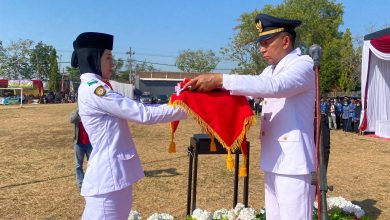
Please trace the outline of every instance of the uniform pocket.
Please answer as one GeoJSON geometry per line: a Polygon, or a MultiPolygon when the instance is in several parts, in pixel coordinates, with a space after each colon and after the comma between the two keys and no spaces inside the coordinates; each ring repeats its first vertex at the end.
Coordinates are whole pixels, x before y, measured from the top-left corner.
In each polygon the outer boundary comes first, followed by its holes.
{"type": "Polygon", "coordinates": [[[285,134],[284,134],[278,138],[278,141],[281,142],[300,142],[301,138],[301,131],[299,130],[294,130],[289,132],[285,134]]]}
{"type": "Polygon", "coordinates": [[[133,148],[130,148],[123,152],[119,152],[117,155],[117,158],[121,160],[129,160],[135,156],[136,155],[136,151],[135,148],[131,147],[133,148]]]}

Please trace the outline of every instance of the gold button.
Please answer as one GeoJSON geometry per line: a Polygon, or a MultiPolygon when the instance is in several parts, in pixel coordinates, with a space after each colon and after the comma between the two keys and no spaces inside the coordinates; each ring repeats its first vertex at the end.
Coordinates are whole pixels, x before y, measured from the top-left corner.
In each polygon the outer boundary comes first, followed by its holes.
{"type": "Polygon", "coordinates": [[[262,136],[266,135],[265,134],[264,130],[263,132],[262,130],[262,136]]]}
{"type": "Polygon", "coordinates": [[[284,136],[283,139],[286,140],[288,139],[287,136],[284,136]]]}

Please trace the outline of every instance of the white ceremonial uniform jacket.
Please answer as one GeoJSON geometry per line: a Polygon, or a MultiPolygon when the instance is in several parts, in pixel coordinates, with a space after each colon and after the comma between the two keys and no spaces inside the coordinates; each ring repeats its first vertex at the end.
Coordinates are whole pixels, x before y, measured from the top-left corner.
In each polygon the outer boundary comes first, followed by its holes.
{"type": "Polygon", "coordinates": [[[315,75],[313,69],[313,61],[308,55],[301,55],[300,48],[294,50],[286,56],[276,65],[271,65],[264,69],[261,75],[257,76],[241,75],[223,75],[223,87],[228,90],[234,95],[243,95],[264,98],[262,110],[260,138],[261,140],[261,152],[260,165],[263,171],[289,175],[299,175],[308,174],[315,169],[314,119],[315,103],[315,75]]]}
{"type": "Polygon", "coordinates": [[[93,149],[91,153],[82,186],[81,195],[86,196],[92,196],[120,190],[130,185],[145,176],[128,126],[128,120],[143,124],[150,124],[180,120],[187,117],[185,113],[180,109],[165,105],[155,106],[144,106],[143,104],[121,95],[112,90],[102,81],[100,76],[92,73],[85,73],[81,75],[81,82],[78,92],[78,98],[79,114],[83,124],[89,136],[93,149]],[[95,94],[95,89],[102,85],[106,91],[105,95],[99,96],[95,94]]]}

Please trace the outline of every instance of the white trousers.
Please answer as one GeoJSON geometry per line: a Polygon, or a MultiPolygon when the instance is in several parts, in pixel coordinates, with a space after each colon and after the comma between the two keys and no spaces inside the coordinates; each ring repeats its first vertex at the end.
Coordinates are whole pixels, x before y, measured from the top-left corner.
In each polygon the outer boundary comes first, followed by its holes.
{"type": "Polygon", "coordinates": [[[315,197],[315,186],[310,184],[311,179],[310,174],[304,175],[283,175],[269,172],[265,172],[264,182],[265,184],[265,198],[266,220],[312,220],[313,205],[315,197]]]}
{"type": "Polygon", "coordinates": [[[88,196],[84,197],[86,203],[82,218],[82,220],[127,220],[132,206],[132,185],[121,190],[99,195],[93,196],[88,196]]]}

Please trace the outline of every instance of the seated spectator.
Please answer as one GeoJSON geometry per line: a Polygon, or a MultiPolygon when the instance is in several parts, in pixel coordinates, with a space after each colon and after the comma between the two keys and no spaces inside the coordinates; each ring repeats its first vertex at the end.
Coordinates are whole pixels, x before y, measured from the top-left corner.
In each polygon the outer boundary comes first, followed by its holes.
{"type": "Polygon", "coordinates": [[[54,103],[55,99],[54,93],[51,91],[50,91],[47,96],[47,103],[54,103]]]}
{"type": "Polygon", "coordinates": [[[58,91],[57,93],[56,91],[55,98],[55,103],[61,103],[62,101],[62,95],[60,91],[58,91]]]}

